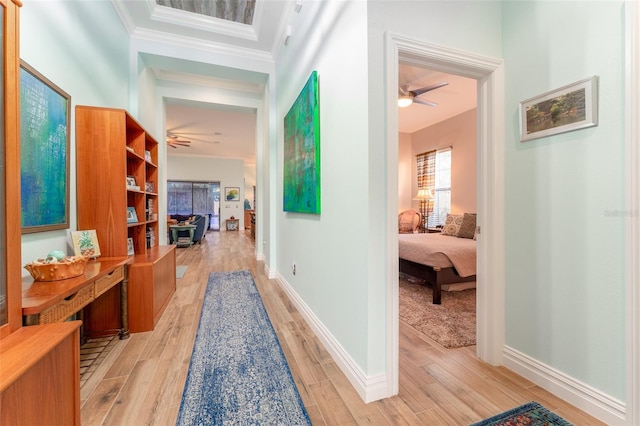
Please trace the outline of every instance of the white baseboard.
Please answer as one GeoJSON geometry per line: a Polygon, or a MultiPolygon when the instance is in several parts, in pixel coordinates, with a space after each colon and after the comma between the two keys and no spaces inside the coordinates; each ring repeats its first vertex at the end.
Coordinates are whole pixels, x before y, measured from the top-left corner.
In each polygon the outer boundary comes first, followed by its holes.
{"type": "Polygon", "coordinates": [[[504,366],[530,380],[541,387],[593,416],[610,425],[625,425],[626,409],[625,403],[602,392],[524,354],[505,345],[504,350],[504,366]]]}
{"type": "Polygon", "coordinates": [[[268,266],[265,261],[264,268],[264,272],[266,276],[270,279],[274,279],[276,278],[276,274],[270,270],[268,266]]]}
{"type": "Polygon", "coordinates": [[[353,360],[331,333],[297,294],[284,278],[278,273],[276,279],[278,283],[302,316],[307,322],[333,359],[366,404],[389,396],[387,378],[386,374],[380,374],[372,376],[367,376],[353,360]]]}

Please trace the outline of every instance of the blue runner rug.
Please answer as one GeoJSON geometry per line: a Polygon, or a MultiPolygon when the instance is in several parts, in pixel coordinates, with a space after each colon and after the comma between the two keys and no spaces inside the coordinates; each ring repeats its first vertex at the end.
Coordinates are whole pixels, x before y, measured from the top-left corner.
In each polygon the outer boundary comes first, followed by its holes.
{"type": "Polygon", "coordinates": [[[470,426],[510,426],[514,425],[541,426],[573,426],[569,422],[534,401],[528,403],[492,417],[473,424],[470,426]]]}
{"type": "Polygon", "coordinates": [[[311,425],[310,421],[294,382],[271,322],[268,317],[250,270],[210,273],[178,418],[176,425],[311,425]]]}

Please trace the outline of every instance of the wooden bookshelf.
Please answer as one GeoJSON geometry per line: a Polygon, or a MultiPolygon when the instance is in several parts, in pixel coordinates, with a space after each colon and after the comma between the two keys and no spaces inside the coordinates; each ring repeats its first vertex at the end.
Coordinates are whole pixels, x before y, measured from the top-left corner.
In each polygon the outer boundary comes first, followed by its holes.
{"type": "MultiPolygon", "coordinates": [[[[77,213],[79,230],[95,229],[102,256],[117,257],[130,255],[128,248],[132,241],[134,259],[129,268],[149,268],[144,274],[137,273],[129,278],[128,313],[137,312],[146,301],[141,299],[147,293],[136,291],[140,288],[155,289],[168,300],[175,290],[175,272],[148,283],[148,277],[155,277],[154,269],[173,264],[175,270],[175,247],[169,246],[159,251],[157,238],[158,234],[158,143],[126,110],[87,106],[76,106],[77,213]],[[144,266],[136,264],[141,257],[145,259],[144,266]]],[[[118,319],[116,303],[119,297],[117,288],[103,296],[104,301],[97,300],[88,308],[85,331],[90,335],[102,335],[118,328],[118,319]]],[[[129,321],[130,330],[144,331],[148,329],[133,321],[129,321]]],[[[153,320],[161,311],[146,313],[153,320]]]]}

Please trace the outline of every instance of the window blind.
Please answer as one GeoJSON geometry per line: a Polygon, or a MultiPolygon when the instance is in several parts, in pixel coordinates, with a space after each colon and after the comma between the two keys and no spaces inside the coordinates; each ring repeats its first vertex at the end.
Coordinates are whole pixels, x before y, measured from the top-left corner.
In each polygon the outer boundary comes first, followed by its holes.
{"type": "Polygon", "coordinates": [[[451,146],[443,149],[430,151],[423,153],[417,155],[417,176],[419,189],[430,189],[434,197],[427,207],[429,214],[427,220],[427,227],[432,228],[445,223],[446,215],[450,212],[451,202],[451,146]]]}

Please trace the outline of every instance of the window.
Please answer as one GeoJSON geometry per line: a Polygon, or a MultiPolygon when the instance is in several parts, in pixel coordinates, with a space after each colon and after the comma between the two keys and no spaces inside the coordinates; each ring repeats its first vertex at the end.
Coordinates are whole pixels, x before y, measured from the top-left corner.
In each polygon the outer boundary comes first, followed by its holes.
{"type": "Polygon", "coordinates": [[[167,214],[192,215],[197,214],[216,218],[219,214],[220,190],[220,183],[204,182],[172,181],[167,181],[168,194],[167,201],[168,199],[167,214]]]}
{"type": "Polygon", "coordinates": [[[429,212],[427,223],[427,227],[431,228],[444,224],[447,215],[451,210],[451,148],[449,147],[444,149],[427,152],[417,155],[417,169],[418,189],[425,188],[430,189],[434,197],[433,201],[426,207],[429,212]]]}

